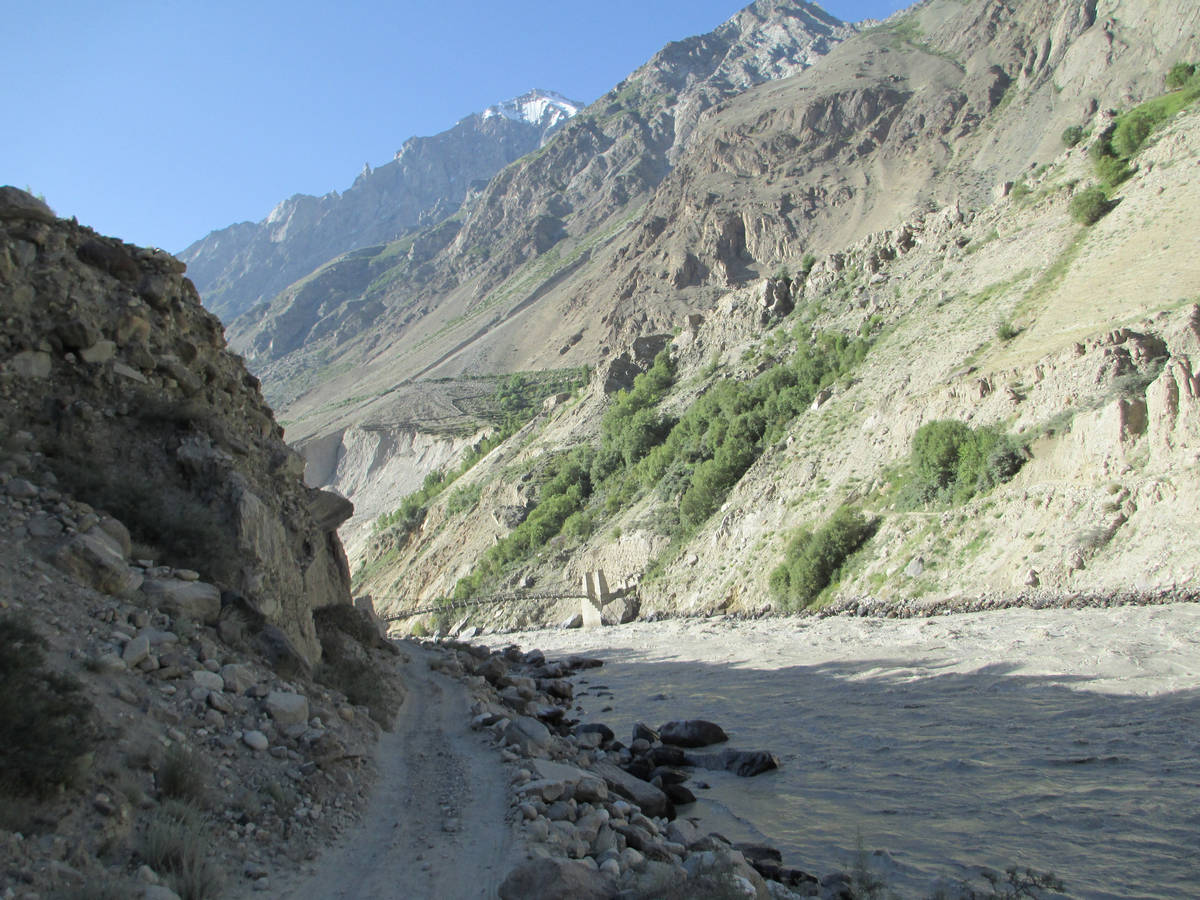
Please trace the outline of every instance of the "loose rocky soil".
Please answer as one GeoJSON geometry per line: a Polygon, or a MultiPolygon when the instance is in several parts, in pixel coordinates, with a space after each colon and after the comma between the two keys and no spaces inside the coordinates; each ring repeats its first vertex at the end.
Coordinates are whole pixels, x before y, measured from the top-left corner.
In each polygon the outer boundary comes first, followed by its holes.
{"type": "MultiPolygon", "coordinates": [[[[295,868],[357,820],[374,775],[370,757],[381,730],[364,707],[351,705],[342,694],[310,679],[299,668],[281,676],[237,630],[237,616],[225,616],[218,625],[205,625],[182,610],[160,608],[151,596],[134,588],[115,596],[97,589],[88,578],[119,569],[137,581],[203,586],[194,573],[128,561],[110,546],[87,568],[69,574],[51,563],[56,548],[121,531],[118,523],[56,491],[47,472],[31,470],[28,458],[0,462],[0,617],[22,616],[48,643],[46,668],[78,679],[93,708],[100,742],[80,763],[71,783],[41,800],[31,796],[5,796],[0,804],[0,897],[30,900],[88,888],[115,892],[105,896],[171,898],[167,874],[145,866],[144,839],[152,821],[174,794],[201,815],[200,858],[215,885],[236,894],[241,884],[271,892],[273,873],[295,868]],[[178,760],[175,789],[167,786],[172,759],[178,760]]],[[[375,651],[381,679],[396,683],[395,656],[375,651]]]]}
{"type": "Polygon", "coordinates": [[[407,643],[404,648],[411,661],[400,669],[409,692],[392,731],[384,735],[378,748],[379,781],[362,821],[316,862],[282,884],[275,896],[297,900],[401,896],[413,899],[494,897],[496,886],[517,859],[513,836],[504,821],[509,811],[508,778],[496,750],[470,729],[470,700],[465,684],[430,668],[443,656],[437,649],[407,643]]]}

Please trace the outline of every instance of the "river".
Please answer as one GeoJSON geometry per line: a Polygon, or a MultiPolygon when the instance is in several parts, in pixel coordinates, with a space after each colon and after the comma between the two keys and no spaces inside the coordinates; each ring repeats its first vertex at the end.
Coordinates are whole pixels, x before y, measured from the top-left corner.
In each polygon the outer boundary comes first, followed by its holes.
{"type": "Polygon", "coordinates": [[[1025,867],[1057,874],[1071,897],[1176,898],[1200,894],[1200,604],[1077,610],[1008,610],[920,619],[802,618],[761,620],[691,619],[572,631],[557,629],[494,637],[555,656],[584,652],[604,658],[605,667],[585,673],[576,690],[582,720],[606,722],[626,743],[637,720],[655,727],[671,719],[705,718],[723,725],[736,749],[772,750],[781,760],[780,770],[749,779],[697,769],[699,802],[680,811],[732,839],[766,841],[783,851],[785,862],[819,875],[852,866],[860,852],[902,897],[928,896],[939,886],[967,881],[980,889],[979,868],[1025,867]]]}

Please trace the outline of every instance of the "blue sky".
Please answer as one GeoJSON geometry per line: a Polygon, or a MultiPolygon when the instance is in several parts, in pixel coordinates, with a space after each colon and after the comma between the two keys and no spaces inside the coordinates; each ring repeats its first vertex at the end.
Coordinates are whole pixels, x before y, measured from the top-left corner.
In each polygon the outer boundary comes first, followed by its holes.
{"type": "MultiPolygon", "coordinates": [[[[388,162],[407,136],[437,133],[472,112],[539,86],[590,103],[670,41],[709,31],[745,5],[737,0],[631,0],[479,3],[462,0],[320,3],[303,0],[106,0],[43,0],[8,5],[0,48],[0,95],[5,111],[5,136],[0,142],[0,181],[41,192],[58,213],[128,241],[178,251],[215,228],[265,217],[275,203],[294,193],[320,194],[349,186],[364,163],[388,162]]],[[[830,0],[822,6],[845,21],[882,17],[908,4],[894,0],[830,0]]]]}

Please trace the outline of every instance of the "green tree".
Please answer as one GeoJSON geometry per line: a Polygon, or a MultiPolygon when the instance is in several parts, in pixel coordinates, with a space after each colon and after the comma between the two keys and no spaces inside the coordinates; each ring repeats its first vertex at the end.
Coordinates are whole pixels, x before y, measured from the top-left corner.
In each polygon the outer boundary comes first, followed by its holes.
{"type": "Polygon", "coordinates": [[[790,541],[785,552],[785,561],[772,572],[769,582],[772,593],[786,609],[802,608],[811,605],[828,586],[835,581],[848,558],[873,535],[877,523],[867,519],[856,507],[844,506],[836,511],[827,522],[814,532],[804,529],[797,532],[790,541]]]}
{"type": "Polygon", "coordinates": [[[1025,455],[1001,430],[988,427],[973,429],[962,422],[954,420],[938,420],[924,425],[914,434],[910,459],[910,480],[904,493],[904,501],[916,505],[923,505],[935,502],[962,503],[996,485],[1012,478],[1024,463],[1025,455]]]}
{"type": "Polygon", "coordinates": [[[1190,63],[1180,62],[1171,67],[1166,76],[1165,82],[1168,90],[1178,90],[1184,88],[1196,73],[1197,67],[1190,63]]]}
{"type": "Polygon", "coordinates": [[[1160,119],[1145,109],[1134,109],[1120,117],[1111,137],[1111,148],[1119,158],[1129,159],[1136,155],[1160,119]]]}
{"type": "Polygon", "coordinates": [[[1071,216],[1074,220],[1086,226],[1093,225],[1109,212],[1112,207],[1106,193],[1102,188],[1096,186],[1084,190],[1078,193],[1071,199],[1068,209],[1071,216]]]}

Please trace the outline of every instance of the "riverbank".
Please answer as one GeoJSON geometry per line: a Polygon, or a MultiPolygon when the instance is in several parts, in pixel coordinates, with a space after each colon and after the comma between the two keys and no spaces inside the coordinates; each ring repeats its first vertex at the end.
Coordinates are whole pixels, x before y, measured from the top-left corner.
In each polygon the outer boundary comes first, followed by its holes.
{"type": "Polygon", "coordinates": [[[624,740],[638,720],[654,726],[672,719],[703,718],[722,724],[735,748],[775,752],[781,769],[752,779],[705,771],[697,805],[680,811],[736,840],[757,840],[777,845],[791,864],[822,872],[853,864],[858,843],[887,851],[872,859],[903,895],[921,895],[937,882],[974,878],[980,866],[1002,869],[1010,864],[1058,874],[1073,897],[1167,897],[1188,894],[1200,880],[1200,865],[1189,851],[1200,794],[1195,753],[1200,717],[1200,603],[1164,605],[1041,609],[1022,608],[893,620],[847,616],[736,621],[718,618],[639,623],[588,631],[555,629],[504,635],[504,639],[555,656],[582,652],[604,658],[605,667],[575,689],[584,721],[604,722],[624,740]]]}

